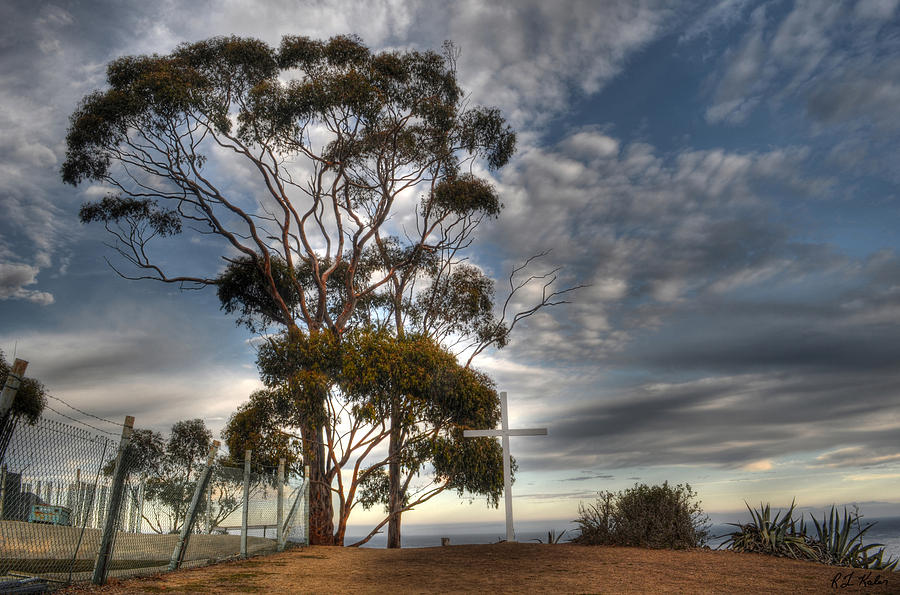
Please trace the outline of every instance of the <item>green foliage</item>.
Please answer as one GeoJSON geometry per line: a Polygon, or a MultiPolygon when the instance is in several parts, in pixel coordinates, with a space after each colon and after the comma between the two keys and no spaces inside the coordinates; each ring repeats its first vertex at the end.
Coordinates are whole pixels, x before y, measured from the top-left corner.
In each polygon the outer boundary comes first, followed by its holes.
{"type": "MultiPolygon", "coordinates": [[[[307,260],[296,261],[293,269],[280,257],[270,257],[267,273],[265,259],[246,257],[232,258],[226,268],[216,281],[218,297],[223,311],[229,314],[238,314],[237,323],[247,326],[251,331],[261,331],[273,323],[286,326],[296,319],[302,318],[301,297],[305,298],[307,303],[316,303],[319,290],[315,274],[307,260]],[[284,301],[291,317],[286,318],[277,301],[276,296],[284,301]],[[275,293],[271,290],[274,283],[275,293]]],[[[353,259],[349,253],[340,261],[324,257],[318,260],[318,269],[334,268],[325,282],[325,306],[331,319],[335,319],[340,315],[349,299],[348,286],[361,287],[367,284],[373,271],[380,263],[371,247],[363,259],[356,265],[351,278],[349,264],[353,259]]],[[[379,305],[380,295],[373,294],[357,300],[357,321],[366,319],[368,307],[379,305]]]]}
{"type": "Polygon", "coordinates": [[[263,381],[269,390],[271,412],[273,416],[271,423],[296,427],[311,426],[321,426],[327,422],[326,402],[335,379],[339,373],[341,362],[341,350],[339,338],[329,331],[307,333],[300,330],[269,339],[258,350],[257,364],[263,381]]]}
{"type": "Polygon", "coordinates": [[[254,391],[247,403],[242,404],[231,416],[222,431],[222,437],[233,462],[243,461],[245,449],[253,450],[253,459],[256,463],[272,467],[277,465],[280,458],[284,458],[288,469],[296,470],[301,462],[299,441],[279,430],[277,420],[282,418],[275,408],[281,405],[272,391],[265,389],[254,391]]]}
{"type": "Polygon", "coordinates": [[[810,515],[816,530],[816,536],[808,535],[801,515],[800,521],[793,519],[794,503],[781,517],[779,513],[772,517],[768,503],[755,510],[747,506],[753,520],[746,524],[731,524],[741,530],[731,534],[722,547],[741,552],[754,552],[798,559],[805,559],[827,564],[877,570],[893,571],[900,560],[884,559],[884,549],[881,544],[863,545],[862,537],[875,523],[870,523],[862,528],[858,512],[849,513],[845,507],[841,518],[833,505],[828,517],[823,516],[821,525],[814,516],[810,515]],[[880,548],[871,555],[872,549],[880,548]]]}
{"type": "MultiPolygon", "coordinates": [[[[495,439],[463,439],[463,428],[494,427],[499,420],[499,399],[492,381],[482,373],[460,366],[453,354],[425,336],[410,333],[398,338],[389,330],[365,327],[348,331],[339,339],[329,332],[311,333],[297,332],[270,339],[259,348],[258,361],[263,381],[269,388],[255,393],[230,419],[222,435],[233,454],[248,448],[271,462],[282,456],[297,460],[296,443],[280,428],[301,428],[315,419],[328,420],[324,403],[346,402],[351,422],[377,424],[389,419],[405,437],[398,445],[397,458],[405,475],[415,474],[429,464],[439,482],[461,493],[485,495],[495,507],[502,492],[502,450],[495,439]]],[[[389,491],[383,466],[363,471],[359,499],[365,508],[387,501],[389,491]]],[[[400,494],[400,501],[408,501],[408,494],[400,494]]]]}
{"type": "Polygon", "coordinates": [[[376,420],[390,417],[392,423],[406,438],[397,445],[401,466],[407,473],[416,473],[425,463],[430,463],[437,479],[458,492],[485,495],[494,506],[502,490],[502,458],[496,440],[463,439],[462,428],[493,427],[499,419],[499,399],[493,384],[487,376],[459,365],[454,356],[435,342],[423,336],[410,334],[398,338],[386,331],[367,329],[348,334],[344,339],[345,348],[340,386],[359,412],[374,411],[376,420]]]}
{"type": "Polygon", "coordinates": [[[483,213],[493,216],[499,215],[501,207],[497,193],[491,184],[470,174],[445,179],[435,187],[429,206],[439,209],[445,209],[460,215],[471,213],[483,213]]]}
{"type": "Polygon", "coordinates": [[[883,544],[875,544],[863,545],[862,536],[877,523],[868,523],[865,527],[861,527],[860,516],[856,510],[852,515],[844,508],[842,520],[833,505],[828,518],[823,517],[821,525],[812,514],[811,517],[816,530],[815,541],[825,547],[821,548],[831,564],[878,570],[886,570],[893,571],[900,560],[883,560],[884,552],[883,544]],[[870,556],[870,551],[878,547],[882,548],[870,556]],[[852,526],[856,524],[856,530],[851,537],[852,526]]]}
{"type": "MultiPolygon", "coordinates": [[[[47,390],[41,382],[33,378],[25,377],[21,381],[15,397],[11,411],[12,415],[23,417],[30,424],[37,422],[47,403],[47,390]]],[[[12,367],[6,360],[3,351],[0,349],[0,389],[4,385],[12,367]]]]}
{"type": "Polygon", "coordinates": [[[435,271],[431,277],[431,285],[416,296],[415,303],[410,306],[411,323],[417,328],[428,329],[431,336],[445,336],[453,334],[473,337],[480,342],[491,342],[501,349],[507,344],[509,330],[505,323],[494,318],[494,282],[483,274],[477,267],[459,263],[449,271],[435,271]]]}
{"type": "Polygon", "coordinates": [[[772,518],[770,505],[760,506],[760,510],[754,510],[747,506],[752,518],[752,522],[744,525],[732,524],[742,530],[732,534],[723,546],[735,551],[760,553],[797,559],[813,559],[817,556],[806,539],[805,530],[801,519],[799,527],[793,516],[795,505],[794,501],[783,516],[778,512],[772,518]]]}
{"type": "MultiPolygon", "coordinates": [[[[455,166],[454,151],[461,150],[484,157],[492,169],[507,164],[515,149],[515,135],[496,108],[478,108],[462,111],[462,95],[451,60],[434,52],[386,52],[374,54],[357,37],[338,36],[325,41],[286,35],[277,50],[254,38],[218,37],[195,43],[182,44],[169,56],[127,56],[111,62],[107,70],[108,90],[87,95],[71,118],[62,173],[65,182],[75,184],[88,179],[102,180],[110,174],[110,166],[121,157],[117,147],[127,142],[130,129],[151,133],[166,141],[166,134],[194,120],[208,124],[220,134],[232,134],[230,114],[240,123],[235,137],[249,147],[273,144],[284,151],[297,150],[305,127],[315,121],[327,121],[339,112],[360,123],[354,134],[335,141],[329,152],[334,161],[349,165],[379,156],[389,143],[397,153],[396,166],[426,166],[437,161],[451,172],[455,166]]],[[[206,157],[199,153],[177,155],[188,164],[206,157]]]]}
{"type": "Polygon", "coordinates": [[[197,419],[177,421],[172,427],[169,439],[166,446],[167,457],[171,464],[185,468],[188,475],[198,466],[204,462],[208,455],[212,441],[212,434],[206,427],[202,419],[197,419]]]}
{"type": "MultiPolygon", "coordinates": [[[[390,478],[386,469],[382,467],[380,468],[366,470],[364,477],[359,486],[359,492],[357,498],[359,503],[365,510],[369,510],[378,504],[383,504],[385,514],[390,512],[388,507],[390,488],[390,478]]],[[[401,501],[401,506],[406,506],[409,502],[408,496],[401,501]]]]}
{"type": "Polygon", "coordinates": [[[547,541],[545,542],[539,538],[535,539],[538,543],[555,544],[560,543],[567,532],[567,529],[560,532],[556,532],[555,530],[549,530],[547,536],[547,541]]]}
{"type": "Polygon", "coordinates": [[[487,159],[489,166],[493,169],[497,169],[505,165],[514,153],[516,145],[516,137],[510,127],[506,125],[497,108],[489,108],[477,107],[462,115],[463,125],[460,130],[460,138],[465,148],[487,159]]]}
{"type": "Polygon", "coordinates": [[[402,400],[407,419],[399,420],[404,425],[420,420],[440,425],[453,419],[454,423],[472,425],[479,424],[489,417],[491,398],[497,403],[492,384],[487,377],[461,367],[453,355],[434,341],[421,335],[409,334],[399,337],[385,329],[364,328],[347,333],[342,339],[342,366],[338,384],[352,402],[370,404],[382,418],[390,415],[391,404],[397,399],[402,400]]]}
{"type": "MultiPolygon", "coordinates": [[[[449,488],[456,490],[458,495],[473,494],[482,495],[486,498],[488,506],[497,507],[504,488],[502,448],[497,440],[489,438],[464,438],[462,434],[463,430],[460,428],[449,432],[447,436],[436,439],[432,444],[431,461],[435,475],[439,480],[447,482],[449,488]]],[[[514,458],[511,457],[511,472],[513,479],[518,468],[514,458]]]]}
{"type": "Polygon", "coordinates": [[[666,482],[662,485],[649,486],[636,483],[634,487],[615,493],[603,490],[594,504],[579,505],[579,518],[575,521],[579,526],[580,534],[571,541],[586,545],[611,545],[679,549],[704,546],[708,535],[708,518],[703,512],[699,501],[693,502],[696,495],[688,484],[672,487],[666,482]]]}
{"type": "Polygon", "coordinates": [[[109,194],[96,203],[85,203],[80,210],[80,218],[83,223],[99,221],[106,223],[127,221],[138,226],[142,224],[160,236],[171,236],[181,232],[181,221],[178,214],[174,211],[159,209],[157,200],[125,198],[119,195],[109,194]]]}

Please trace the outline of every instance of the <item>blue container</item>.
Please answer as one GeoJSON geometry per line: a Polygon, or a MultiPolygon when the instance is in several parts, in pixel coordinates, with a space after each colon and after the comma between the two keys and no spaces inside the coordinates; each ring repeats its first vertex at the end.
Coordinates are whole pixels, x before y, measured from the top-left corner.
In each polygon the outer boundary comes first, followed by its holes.
{"type": "Polygon", "coordinates": [[[29,515],[28,522],[58,525],[70,526],[71,511],[69,508],[60,506],[34,505],[29,515]]]}

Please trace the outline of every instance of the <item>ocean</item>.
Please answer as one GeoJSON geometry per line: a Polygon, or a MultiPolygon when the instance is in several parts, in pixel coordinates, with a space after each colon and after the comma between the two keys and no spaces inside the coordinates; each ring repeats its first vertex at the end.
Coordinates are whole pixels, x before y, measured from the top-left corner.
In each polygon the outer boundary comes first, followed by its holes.
{"type": "MultiPolygon", "coordinates": [[[[404,525],[401,537],[402,546],[406,548],[436,547],[441,545],[441,537],[450,538],[450,545],[479,544],[496,543],[505,538],[505,527],[501,525],[469,524],[404,525]]],[[[884,545],[886,557],[900,558],[900,517],[890,517],[876,518],[864,517],[864,524],[871,522],[877,523],[863,535],[863,544],[878,543],[884,545]]],[[[558,533],[567,530],[561,541],[567,541],[577,534],[574,523],[563,521],[517,523],[516,537],[518,542],[546,543],[548,539],[548,531],[552,530],[558,533]]],[[[720,523],[711,525],[709,546],[715,549],[727,539],[727,535],[737,529],[727,524],[720,523]]],[[[364,537],[364,527],[349,526],[345,544],[349,545],[364,537]]],[[[386,533],[379,533],[362,547],[386,548],[386,533]]]]}

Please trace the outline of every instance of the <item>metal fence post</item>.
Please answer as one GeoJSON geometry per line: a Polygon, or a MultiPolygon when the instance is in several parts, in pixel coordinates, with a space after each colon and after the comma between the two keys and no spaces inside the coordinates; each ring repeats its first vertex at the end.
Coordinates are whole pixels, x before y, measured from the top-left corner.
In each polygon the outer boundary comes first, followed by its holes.
{"type": "Polygon", "coordinates": [[[207,491],[207,505],[206,509],[207,533],[212,535],[213,527],[212,498],[212,488],[207,491]]]}
{"type": "Polygon", "coordinates": [[[126,461],[126,452],[133,431],[134,421],[134,416],[126,416],[124,423],[114,470],[112,488],[105,520],[104,528],[91,582],[97,585],[103,585],[106,581],[116,527],[122,500],[127,473],[128,461],[126,461]]]}
{"type": "Polygon", "coordinates": [[[188,512],[181,530],[179,541],[174,550],[168,566],[169,571],[176,570],[182,563],[188,544],[191,531],[199,511],[201,498],[209,483],[215,458],[216,453],[220,445],[219,440],[214,440],[210,448],[206,466],[198,479],[188,512]]]}
{"type": "Polygon", "coordinates": [[[309,509],[310,487],[310,469],[309,465],[304,465],[304,507],[303,511],[304,517],[303,521],[304,523],[304,545],[309,545],[309,509]]]}
{"type": "Polygon", "coordinates": [[[245,452],[244,473],[243,496],[242,524],[240,546],[240,553],[243,558],[248,556],[247,540],[249,508],[250,469],[252,450],[248,449],[245,452]]]}
{"type": "Polygon", "coordinates": [[[4,518],[3,514],[4,506],[6,495],[6,487],[7,465],[3,463],[0,467],[0,521],[4,518]]]}
{"type": "Polygon", "coordinates": [[[280,458],[278,467],[276,485],[277,494],[276,505],[276,537],[277,551],[283,551],[285,546],[283,520],[284,489],[285,473],[285,458],[280,458]]]}

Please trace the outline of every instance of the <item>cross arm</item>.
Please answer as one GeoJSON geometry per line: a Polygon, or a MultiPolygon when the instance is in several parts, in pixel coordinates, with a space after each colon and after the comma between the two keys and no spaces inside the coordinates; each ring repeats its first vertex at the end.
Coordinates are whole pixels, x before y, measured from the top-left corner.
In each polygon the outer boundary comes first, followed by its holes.
{"type": "Polygon", "coordinates": [[[511,436],[547,435],[548,433],[546,428],[537,428],[533,429],[512,429],[504,431],[505,430],[464,430],[463,437],[499,437],[504,435],[511,436]]]}
{"type": "Polygon", "coordinates": [[[542,435],[547,435],[548,433],[547,428],[534,428],[530,429],[511,429],[507,431],[507,434],[511,436],[519,436],[542,435]]]}

